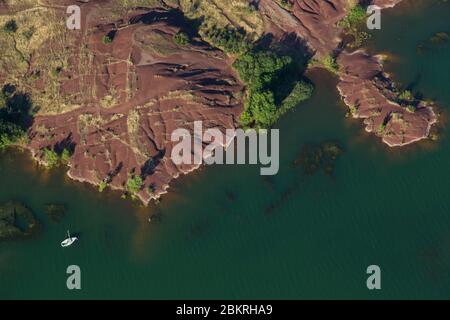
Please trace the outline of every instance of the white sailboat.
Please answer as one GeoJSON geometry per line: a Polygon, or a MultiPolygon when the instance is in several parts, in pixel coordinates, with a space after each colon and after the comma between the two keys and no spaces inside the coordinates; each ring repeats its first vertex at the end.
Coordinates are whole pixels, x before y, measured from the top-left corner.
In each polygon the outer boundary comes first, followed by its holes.
{"type": "Polygon", "coordinates": [[[77,240],[79,239],[76,237],[72,237],[71,238],[70,233],[68,230],[67,233],[68,237],[63,241],[61,242],[61,246],[63,247],[67,247],[71,245],[77,240]]]}

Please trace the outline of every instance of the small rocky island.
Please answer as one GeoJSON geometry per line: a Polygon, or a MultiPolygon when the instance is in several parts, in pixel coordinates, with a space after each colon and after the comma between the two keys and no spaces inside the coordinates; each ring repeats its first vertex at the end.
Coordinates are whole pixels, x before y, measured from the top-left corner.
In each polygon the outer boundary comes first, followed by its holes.
{"type": "MultiPolygon", "coordinates": [[[[77,2],[81,10],[80,29],[70,30],[66,27],[67,9],[74,1],[20,0],[0,1],[0,46],[3,52],[0,67],[0,84],[3,88],[0,101],[0,147],[19,145],[28,148],[37,160],[46,166],[67,165],[72,179],[97,185],[100,191],[109,188],[123,191],[147,204],[167,191],[171,180],[196,169],[199,165],[175,165],[170,157],[173,146],[169,136],[176,127],[193,131],[193,122],[201,120],[205,126],[222,130],[240,127],[269,127],[285,112],[310,96],[314,88],[304,76],[306,68],[324,68],[339,78],[338,89],[353,117],[364,119],[366,130],[375,134],[391,147],[402,146],[427,138],[437,118],[431,105],[415,98],[411,93],[398,90],[393,82],[383,71],[381,59],[367,54],[362,47],[366,33],[358,29],[365,12],[363,6],[352,0],[235,0],[178,0],[94,0],[77,2]]],[[[383,8],[395,6],[400,0],[374,0],[369,2],[383,8]]]]}

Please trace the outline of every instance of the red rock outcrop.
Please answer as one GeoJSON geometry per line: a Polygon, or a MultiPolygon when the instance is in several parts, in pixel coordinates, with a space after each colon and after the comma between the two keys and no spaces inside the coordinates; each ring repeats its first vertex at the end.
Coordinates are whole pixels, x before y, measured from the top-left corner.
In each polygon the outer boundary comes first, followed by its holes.
{"type": "Polygon", "coordinates": [[[205,127],[223,130],[236,127],[239,116],[242,111],[241,95],[243,88],[231,67],[231,61],[220,51],[212,48],[200,39],[193,39],[188,45],[177,45],[172,37],[183,28],[182,13],[173,10],[155,9],[130,16],[128,23],[118,26],[119,22],[104,22],[104,12],[93,7],[85,7],[84,32],[80,33],[78,54],[72,57],[73,75],[60,89],[66,92],[82,92],[84,96],[80,108],[66,113],[54,115],[37,115],[30,133],[30,147],[38,158],[44,148],[72,148],[74,153],[70,160],[69,176],[76,180],[97,184],[107,180],[111,188],[123,190],[130,175],[142,176],[144,183],[137,196],[145,203],[164,192],[173,178],[195,169],[199,165],[175,165],[171,159],[171,133],[178,127],[193,131],[193,121],[202,121],[205,127]],[[102,43],[102,36],[115,32],[112,44],[102,43]],[[87,51],[89,59],[81,60],[87,51]]]}
{"type": "Polygon", "coordinates": [[[338,62],[341,67],[338,89],[345,101],[352,111],[353,118],[363,118],[366,125],[366,131],[372,132],[381,137],[383,141],[390,146],[403,146],[428,137],[431,127],[437,120],[436,116],[431,107],[422,102],[410,110],[396,102],[398,98],[394,91],[393,84],[386,74],[382,73],[382,66],[379,60],[375,57],[370,56],[362,51],[358,51],[351,54],[347,53],[339,55],[338,62]]]}

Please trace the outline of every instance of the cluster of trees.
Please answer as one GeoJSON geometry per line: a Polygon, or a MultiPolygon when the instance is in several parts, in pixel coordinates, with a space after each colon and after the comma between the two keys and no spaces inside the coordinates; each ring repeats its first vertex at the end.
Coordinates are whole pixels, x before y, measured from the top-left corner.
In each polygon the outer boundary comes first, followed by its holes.
{"type": "Polygon", "coordinates": [[[313,89],[312,85],[304,81],[300,81],[296,82],[289,95],[281,100],[275,93],[283,90],[280,85],[286,86],[286,76],[291,83],[297,81],[292,76],[296,74],[291,70],[296,67],[290,56],[280,56],[271,51],[249,51],[241,56],[234,64],[241,78],[247,86],[248,94],[245,105],[245,110],[241,117],[242,126],[247,127],[266,128],[271,126],[283,113],[297,105],[300,102],[307,99],[311,96],[313,89]]]}
{"type": "Polygon", "coordinates": [[[333,73],[337,74],[339,70],[339,66],[336,61],[336,58],[330,54],[327,54],[321,61],[321,62],[324,68],[333,73]]]}
{"type": "MultiPolygon", "coordinates": [[[[142,177],[138,175],[132,174],[130,174],[127,179],[125,187],[127,192],[122,195],[123,200],[124,199],[128,196],[127,195],[131,196],[132,199],[135,200],[137,196],[136,196],[141,190],[144,182],[142,177]]],[[[108,186],[111,181],[112,177],[108,176],[99,183],[98,188],[99,192],[103,192],[108,186]]]]}
{"type": "Polygon", "coordinates": [[[69,149],[65,148],[59,153],[54,150],[54,149],[47,148],[45,149],[44,150],[44,159],[48,168],[52,168],[61,164],[68,164],[69,161],[72,155],[72,153],[69,149]]]}
{"type": "Polygon", "coordinates": [[[6,85],[0,92],[0,148],[4,148],[13,144],[17,144],[26,139],[27,130],[31,123],[32,112],[31,107],[31,102],[28,96],[17,92],[14,86],[6,85]]]}
{"type": "Polygon", "coordinates": [[[126,186],[127,190],[131,195],[133,197],[141,190],[143,183],[143,179],[138,175],[132,175],[128,178],[126,186]]]}
{"type": "Polygon", "coordinates": [[[228,53],[233,54],[238,54],[243,53],[251,49],[251,43],[248,39],[244,30],[240,29],[236,29],[231,27],[223,28],[213,27],[206,32],[205,36],[210,43],[228,53]]]}
{"type": "Polygon", "coordinates": [[[113,40],[111,36],[110,35],[106,35],[102,37],[102,43],[106,45],[112,43],[113,40]]]}
{"type": "Polygon", "coordinates": [[[269,127],[285,112],[302,101],[310,97],[313,89],[312,85],[303,81],[298,81],[301,75],[302,66],[287,55],[281,55],[274,51],[252,41],[250,36],[242,29],[229,26],[224,28],[215,26],[204,32],[203,39],[211,44],[229,54],[237,56],[233,66],[238,72],[241,79],[246,84],[247,94],[245,100],[245,109],[240,119],[243,127],[265,128],[269,127]]]}
{"type": "Polygon", "coordinates": [[[257,52],[251,51],[242,55],[234,64],[234,68],[239,72],[240,78],[244,81],[247,86],[248,94],[246,101],[245,110],[241,117],[241,121],[244,126],[253,126],[259,128],[269,127],[277,120],[277,108],[273,91],[271,90],[275,84],[279,72],[288,66],[293,60],[287,56],[280,57],[274,53],[269,51],[259,51],[257,52]]]}
{"type": "Polygon", "coordinates": [[[4,148],[12,144],[16,143],[20,140],[25,136],[25,133],[20,127],[13,123],[0,119],[0,149],[4,148]]]}

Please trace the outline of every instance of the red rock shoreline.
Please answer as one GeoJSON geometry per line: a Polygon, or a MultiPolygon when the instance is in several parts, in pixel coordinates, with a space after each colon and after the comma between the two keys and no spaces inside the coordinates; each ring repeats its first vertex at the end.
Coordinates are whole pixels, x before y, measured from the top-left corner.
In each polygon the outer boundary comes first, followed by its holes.
{"type": "MultiPolygon", "coordinates": [[[[339,56],[337,61],[340,66],[338,89],[346,105],[350,108],[353,117],[364,119],[367,132],[373,133],[382,138],[382,141],[390,147],[399,147],[408,145],[429,137],[431,129],[438,119],[431,105],[423,101],[418,101],[413,113],[395,101],[397,97],[393,89],[396,85],[384,71],[382,59],[378,56],[371,56],[362,49],[352,53],[344,53],[339,56]]],[[[403,0],[376,0],[372,3],[383,9],[394,7],[403,0]]]]}
{"type": "Polygon", "coordinates": [[[342,69],[339,74],[339,82],[337,87],[346,104],[351,110],[352,117],[364,119],[366,131],[373,133],[382,138],[382,141],[391,147],[404,146],[428,138],[431,128],[437,121],[437,117],[432,107],[421,101],[417,105],[414,111],[410,111],[395,102],[396,96],[392,89],[394,84],[387,74],[383,72],[383,66],[378,56],[371,56],[361,50],[350,54],[344,54],[339,57],[338,62],[342,69]]]}
{"type": "MultiPolygon", "coordinates": [[[[397,103],[394,91],[394,83],[383,70],[382,62],[378,57],[369,55],[362,50],[351,53],[341,49],[343,30],[336,26],[338,22],[346,16],[348,8],[348,1],[344,0],[321,1],[317,0],[291,0],[292,7],[288,10],[281,7],[270,0],[261,0],[260,5],[268,26],[272,32],[280,37],[287,33],[293,33],[305,40],[307,45],[313,53],[315,59],[319,60],[337,51],[339,52],[336,61],[339,67],[337,74],[339,78],[338,90],[344,101],[351,111],[353,117],[363,119],[366,126],[366,131],[377,135],[390,147],[404,146],[428,138],[432,126],[438,121],[432,106],[421,101],[417,103],[416,110],[412,113],[397,103]]],[[[373,0],[372,4],[377,6],[381,9],[392,8],[402,1],[407,0],[373,0]]]]}
{"type": "MultiPolygon", "coordinates": [[[[68,176],[73,180],[99,185],[107,179],[109,189],[125,191],[129,175],[143,176],[143,186],[135,196],[146,204],[166,193],[172,180],[198,169],[199,165],[175,165],[170,156],[174,144],[169,140],[173,129],[184,128],[192,133],[194,121],[202,121],[206,127],[223,130],[239,127],[239,118],[243,108],[244,87],[232,65],[233,59],[197,37],[187,46],[178,46],[172,41],[174,34],[183,29],[182,12],[165,8],[138,9],[118,20],[106,8],[111,2],[107,0],[98,0],[79,4],[84,12],[81,32],[76,32],[71,46],[70,69],[59,91],[74,97],[73,104],[79,106],[59,114],[41,112],[36,116],[29,134],[30,142],[27,147],[37,161],[43,163],[43,150],[47,148],[75,146],[69,165],[68,176]],[[113,43],[105,44],[101,38],[110,32],[115,32],[113,43]]],[[[390,147],[407,145],[428,137],[432,126],[438,121],[431,105],[420,101],[413,113],[396,102],[394,83],[383,71],[382,60],[361,50],[352,53],[344,51],[337,56],[339,82],[337,87],[345,103],[352,112],[353,117],[363,119],[367,131],[377,135],[390,147]]],[[[336,24],[347,15],[348,0],[290,0],[292,6],[284,8],[273,0],[259,0],[258,8],[264,23],[264,31],[279,42],[292,35],[301,40],[318,60],[339,50],[342,41],[343,30],[336,24]]],[[[391,8],[402,0],[373,0],[372,3],[382,8],[391,8]]],[[[70,0],[62,0],[61,6],[72,4],[70,0]]],[[[39,83],[44,89],[46,83],[39,83]]]]}

